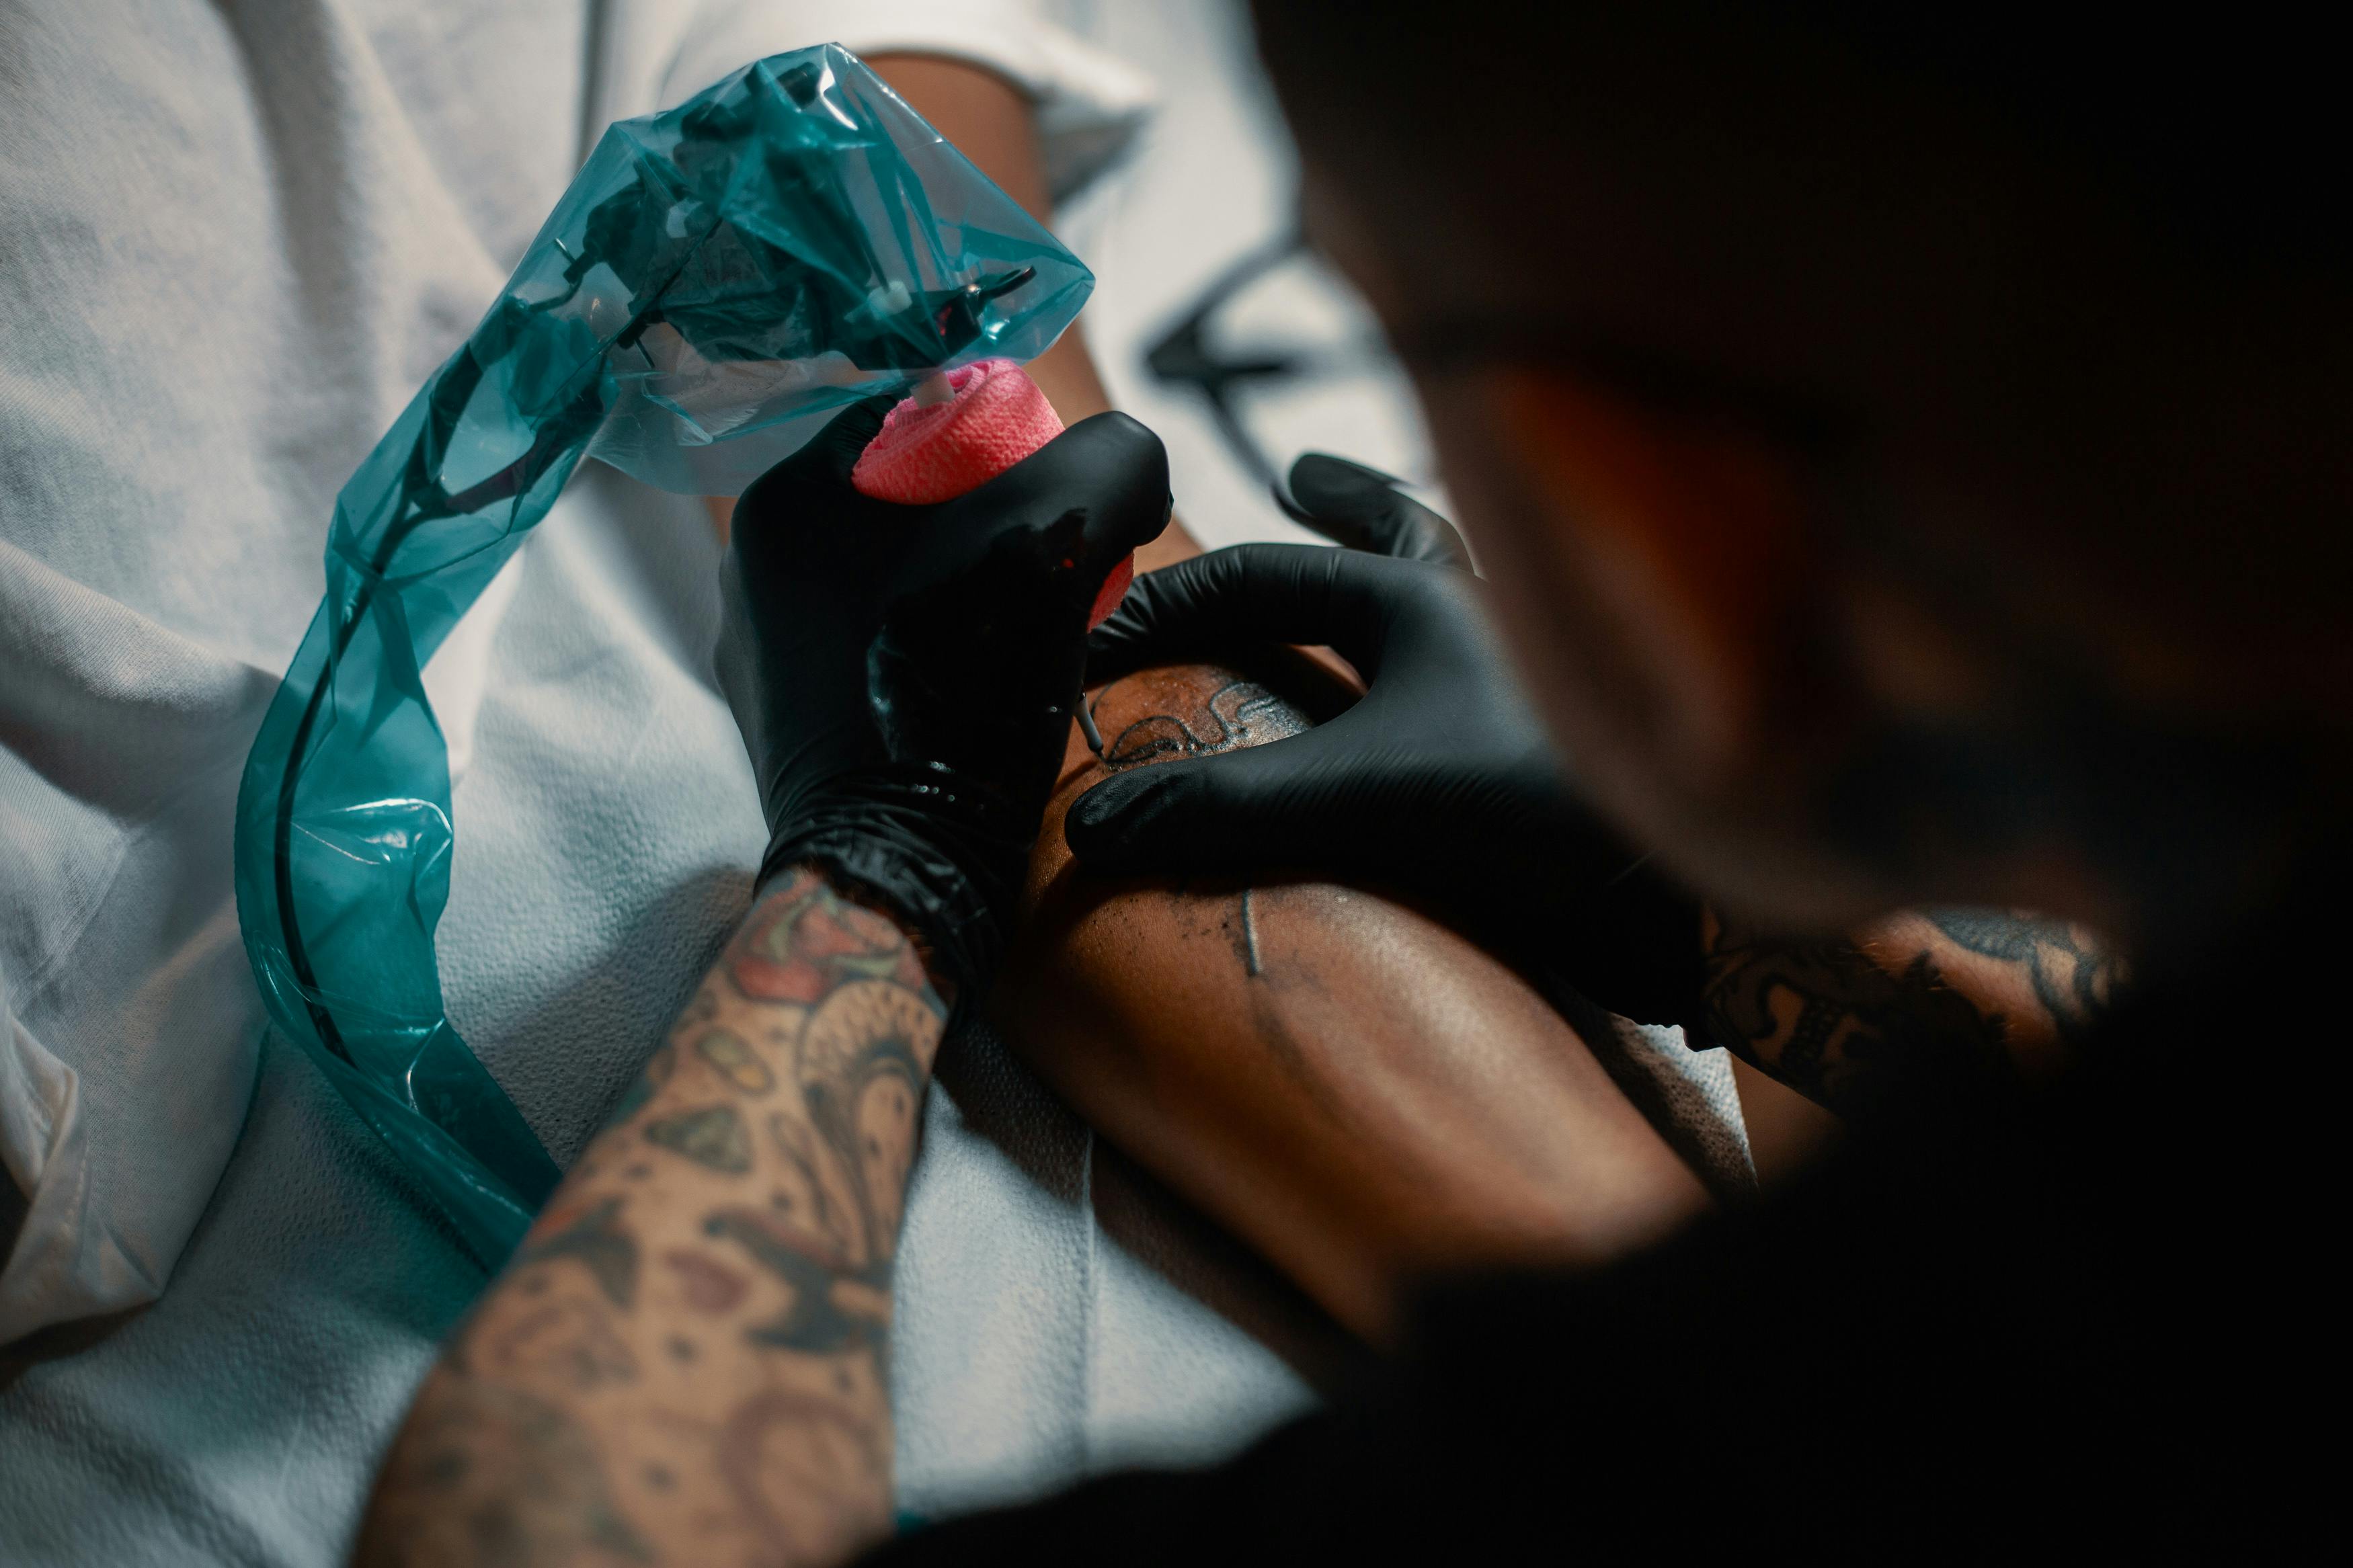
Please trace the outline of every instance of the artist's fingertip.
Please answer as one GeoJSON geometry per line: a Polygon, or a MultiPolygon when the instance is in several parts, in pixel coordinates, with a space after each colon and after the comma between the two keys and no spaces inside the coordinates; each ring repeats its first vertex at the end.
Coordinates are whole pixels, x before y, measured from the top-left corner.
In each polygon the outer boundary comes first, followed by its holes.
{"type": "Polygon", "coordinates": [[[1358,512],[1371,506],[1384,505],[1402,481],[1376,468],[1329,454],[1312,452],[1303,455],[1293,463],[1289,480],[1292,496],[1311,511],[1358,512]]]}
{"type": "Polygon", "coordinates": [[[1135,790],[1132,778],[1114,776],[1081,794],[1066,812],[1064,826],[1066,843],[1083,860],[1092,860],[1112,849],[1109,841],[1113,826],[1135,790]]]}
{"type": "Polygon", "coordinates": [[[1065,816],[1064,839],[1075,857],[1092,868],[1113,871],[1140,868],[1145,860],[1153,823],[1164,816],[1172,780],[1153,778],[1148,772],[1111,778],[1078,797],[1065,816]]]}

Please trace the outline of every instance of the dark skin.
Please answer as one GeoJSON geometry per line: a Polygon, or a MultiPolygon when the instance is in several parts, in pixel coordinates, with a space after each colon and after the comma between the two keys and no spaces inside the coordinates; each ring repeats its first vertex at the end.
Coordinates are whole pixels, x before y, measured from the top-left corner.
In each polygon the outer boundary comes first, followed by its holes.
{"type": "Polygon", "coordinates": [[[1401,1291],[1415,1278],[1466,1264],[1538,1260],[1588,1267],[1665,1233],[1706,1205],[1703,1188],[1609,1079],[1581,1038],[1511,970],[1434,921],[1389,900],[1344,887],[1274,877],[1255,885],[1108,882],[1082,875],[1062,846],[1060,818],[1076,795],[1113,772],[1279,739],[1308,723],[1306,702],[1345,700],[1329,676],[1295,656],[1274,655],[1251,673],[1198,665],[1141,672],[1092,693],[1106,754],[1100,762],[1073,739],[1030,872],[1030,921],[993,1004],[1025,1058],[1109,1138],[1275,1263],[1346,1325],[1377,1343],[1394,1332],[1401,1291]]]}

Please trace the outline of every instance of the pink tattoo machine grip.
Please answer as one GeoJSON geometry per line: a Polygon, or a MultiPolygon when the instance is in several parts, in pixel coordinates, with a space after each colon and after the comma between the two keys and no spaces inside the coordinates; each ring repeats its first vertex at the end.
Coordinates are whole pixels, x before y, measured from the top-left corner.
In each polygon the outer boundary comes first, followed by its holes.
{"type": "MultiPolygon", "coordinates": [[[[852,468],[852,485],[867,497],[902,505],[935,504],[961,495],[1009,468],[1062,433],[1064,426],[1040,390],[1015,360],[997,358],[960,366],[943,373],[952,396],[927,403],[918,396],[902,400],[886,416],[885,424],[852,468]]],[[[1107,575],[1090,613],[1089,628],[1098,626],[1117,607],[1133,578],[1134,557],[1130,553],[1107,575]]]]}

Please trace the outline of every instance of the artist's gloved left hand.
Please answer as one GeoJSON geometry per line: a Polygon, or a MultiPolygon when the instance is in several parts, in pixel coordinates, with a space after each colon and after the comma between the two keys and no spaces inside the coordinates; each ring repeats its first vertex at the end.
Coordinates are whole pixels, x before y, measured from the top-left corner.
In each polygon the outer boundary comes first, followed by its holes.
{"type": "Polygon", "coordinates": [[[1345,548],[1245,543],[1145,574],[1091,640],[1092,678],[1277,641],[1330,646],[1361,671],[1369,689],[1355,707],[1324,725],[1261,746],[1122,772],[1078,797],[1064,821],[1067,844],[1088,870],[1112,875],[1256,876],[1290,869],[1404,893],[1517,964],[1567,1011],[1570,994],[1645,1022],[1682,1023],[1697,1017],[1701,920],[1697,903],[1657,871],[1583,800],[1494,631],[1467,551],[1449,521],[1407,495],[1390,477],[1336,458],[1310,453],[1293,468],[1291,515],[1345,548]]]}
{"type": "Polygon", "coordinates": [[[1088,418],[978,489],[938,505],[903,506],[868,499],[850,486],[851,466],[881,426],[887,398],[849,408],[742,496],[723,574],[725,607],[717,666],[754,762],[772,835],[761,879],[794,864],[817,863],[886,900],[913,922],[931,945],[934,971],[968,997],[991,978],[1014,915],[1030,848],[1062,758],[1082,679],[1088,609],[1111,568],[1161,531],[1171,509],[1166,455],[1156,437],[1117,413],[1088,418]]]}

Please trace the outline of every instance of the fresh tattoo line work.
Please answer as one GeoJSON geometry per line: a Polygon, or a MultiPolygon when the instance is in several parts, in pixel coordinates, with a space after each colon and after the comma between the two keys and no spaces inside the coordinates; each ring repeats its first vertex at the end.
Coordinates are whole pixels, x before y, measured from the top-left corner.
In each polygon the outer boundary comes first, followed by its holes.
{"type": "Polygon", "coordinates": [[[692,1563],[781,1563],[835,1559],[886,1531],[892,1512],[887,1362],[891,1275],[922,1102],[945,1016],[912,944],[893,922],[801,869],[765,894],[623,1104],[450,1346],[424,1389],[380,1480],[357,1557],[361,1564],[652,1564],[665,1560],[657,1542],[692,1563]]]}
{"type": "MultiPolygon", "coordinates": [[[[1213,735],[1175,712],[1154,712],[1126,724],[1102,751],[1101,766],[1105,773],[1190,757],[1209,755],[1262,744],[1304,731],[1313,724],[1295,704],[1256,681],[1239,678],[1228,681],[1201,700],[1201,711],[1217,729],[1213,735]]],[[[1264,974],[1253,904],[1253,889],[1246,887],[1239,893],[1237,952],[1247,978],[1261,979],[1264,974]]],[[[1096,707],[1120,684],[1115,681],[1092,700],[1096,707]]]]}
{"type": "MultiPolygon", "coordinates": [[[[1205,734],[1184,717],[1174,713],[1153,713],[1125,725],[1103,750],[1101,763],[1108,773],[1185,757],[1212,754],[1257,745],[1301,732],[1310,724],[1292,703],[1254,680],[1236,679],[1219,689],[1204,700],[1203,710],[1219,729],[1215,734],[1205,734]]],[[[1096,707],[1113,688],[1094,699],[1096,707]]]]}

